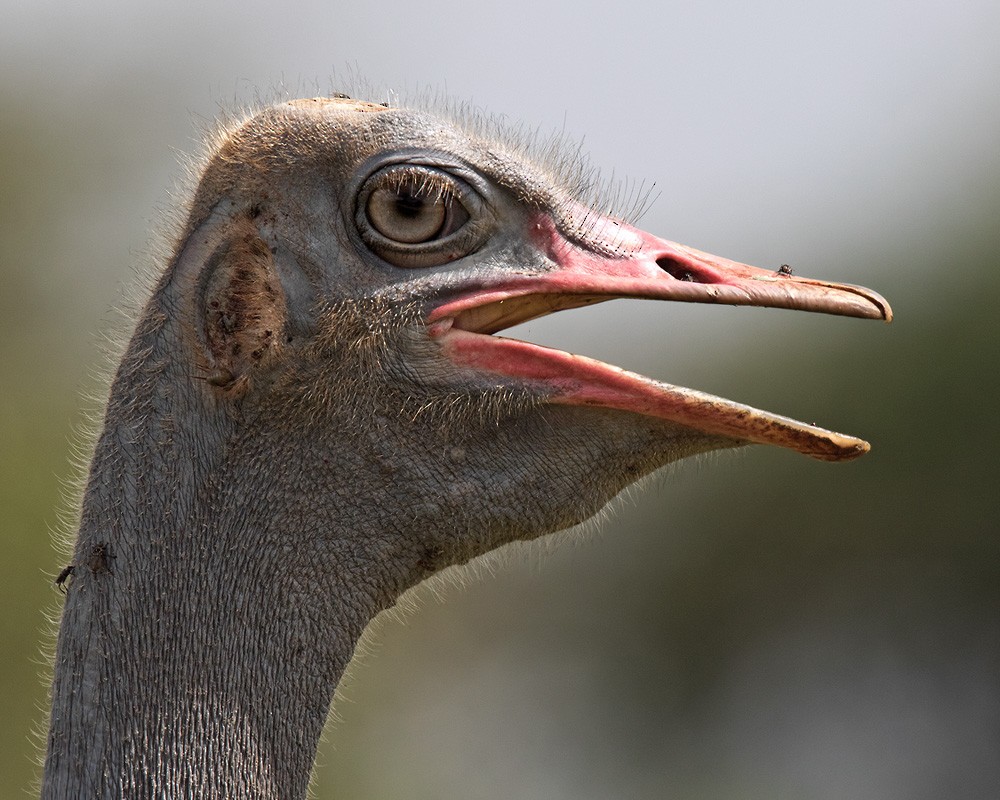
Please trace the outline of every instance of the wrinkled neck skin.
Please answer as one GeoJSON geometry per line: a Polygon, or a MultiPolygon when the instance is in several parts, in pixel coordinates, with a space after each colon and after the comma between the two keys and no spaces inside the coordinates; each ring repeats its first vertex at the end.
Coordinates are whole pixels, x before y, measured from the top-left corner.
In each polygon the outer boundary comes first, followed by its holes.
{"type": "Polygon", "coordinates": [[[305,798],[316,747],[336,686],[367,623],[406,590],[442,567],[466,561],[511,540],[532,538],[585,520],[627,484],[669,460],[730,443],[678,437],[678,430],[644,418],[541,404],[509,395],[472,394],[437,404],[421,402],[418,387],[399,388],[401,377],[334,382],[330,374],[355,375],[385,366],[364,361],[363,347],[304,346],[293,362],[237,399],[219,399],[186,358],[178,358],[179,324],[172,321],[170,300],[153,297],[113,384],[104,429],[94,454],[58,643],[43,793],[44,798],[305,798]]]}

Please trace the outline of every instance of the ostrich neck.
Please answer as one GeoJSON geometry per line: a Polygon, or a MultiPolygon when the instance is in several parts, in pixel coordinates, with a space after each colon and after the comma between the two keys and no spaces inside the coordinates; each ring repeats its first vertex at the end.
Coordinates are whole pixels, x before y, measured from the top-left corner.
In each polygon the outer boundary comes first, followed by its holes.
{"type": "Polygon", "coordinates": [[[405,578],[385,571],[393,547],[328,496],[309,503],[309,484],[282,485],[295,442],[275,435],[282,445],[249,447],[242,432],[247,422],[229,410],[203,414],[191,382],[174,373],[162,331],[149,322],[135,337],[113,387],[104,429],[93,458],[57,648],[51,721],[42,797],[167,797],[304,798],[316,747],[338,681],[367,622],[407,587],[405,578]]]}
{"type": "Polygon", "coordinates": [[[57,648],[43,798],[305,798],[317,744],[336,686],[368,621],[414,584],[447,565],[461,563],[506,543],[569,527],[589,517],[630,482],[668,461],[733,442],[681,434],[675,427],[639,416],[623,418],[592,409],[533,405],[530,397],[476,390],[458,397],[395,383],[391,365],[368,351],[386,340],[354,332],[348,314],[326,322],[347,342],[336,348],[322,339],[288,355],[283,365],[238,398],[217,396],[191,376],[193,362],[178,344],[191,326],[170,313],[177,303],[166,280],[150,305],[117,372],[88,480],[57,648]]]}

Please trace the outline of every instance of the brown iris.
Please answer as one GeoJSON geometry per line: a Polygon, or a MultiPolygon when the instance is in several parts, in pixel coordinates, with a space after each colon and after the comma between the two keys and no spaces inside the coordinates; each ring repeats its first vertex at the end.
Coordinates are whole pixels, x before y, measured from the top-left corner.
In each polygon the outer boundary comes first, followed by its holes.
{"type": "Polygon", "coordinates": [[[449,187],[442,180],[432,178],[436,173],[403,173],[389,173],[384,184],[374,189],[369,195],[366,206],[366,212],[369,222],[376,231],[390,241],[404,245],[422,244],[446,237],[462,226],[469,217],[449,187]]]}

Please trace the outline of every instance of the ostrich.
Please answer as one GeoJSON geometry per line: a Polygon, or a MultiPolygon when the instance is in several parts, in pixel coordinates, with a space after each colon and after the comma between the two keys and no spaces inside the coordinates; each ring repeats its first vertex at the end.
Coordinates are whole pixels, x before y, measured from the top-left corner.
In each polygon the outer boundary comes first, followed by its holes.
{"type": "Polygon", "coordinates": [[[835,462],[866,453],[866,442],[692,390],[660,383],[600,362],[493,334],[548,313],[622,297],[779,307],[889,320],[889,306],[875,292],[747,266],[663,240],[591,209],[554,168],[532,165],[514,145],[495,142],[467,123],[340,97],[290,101],[258,112],[220,136],[204,167],[175,250],[144,309],[114,379],[86,487],[57,646],[43,787],[44,798],[303,798],[335,688],[368,621],[429,575],[515,540],[532,539],[588,519],[626,486],[666,463],[710,450],[763,442],[835,462]]]}

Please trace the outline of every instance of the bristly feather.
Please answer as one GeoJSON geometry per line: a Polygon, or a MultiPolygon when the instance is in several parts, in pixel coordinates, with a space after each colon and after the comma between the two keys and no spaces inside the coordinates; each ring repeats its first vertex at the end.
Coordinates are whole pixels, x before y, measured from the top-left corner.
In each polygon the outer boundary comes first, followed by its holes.
{"type": "Polygon", "coordinates": [[[404,364],[387,363],[388,354],[406,351],[415,342],[405,340],[421,327],[421,312],[418,303],[400,303],[386,297],[344,299],[324,307],[320,315],[324,321],[320,333],[300,355],[301,364],[316,366],[307,373],[304,369],[297,372],[295,391],[287,394],[289,417],[296,412],[322,415],[328,409],[339,415],[350,409],[355,424],[362,427],[374,425],[380,415],[399,415],[416,422],[442,428],[469,426],[497,426],[505,418],[538,406],[542,399],[525,389],[514,390],[500,386],[485,385],[466,391],[431,391],[407,380],[404,364]]]}

